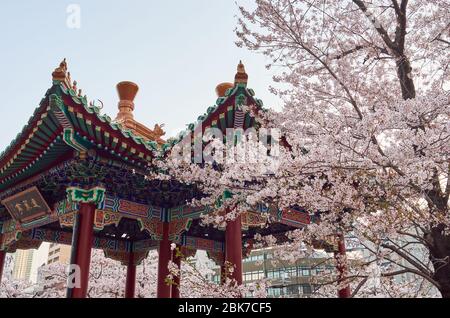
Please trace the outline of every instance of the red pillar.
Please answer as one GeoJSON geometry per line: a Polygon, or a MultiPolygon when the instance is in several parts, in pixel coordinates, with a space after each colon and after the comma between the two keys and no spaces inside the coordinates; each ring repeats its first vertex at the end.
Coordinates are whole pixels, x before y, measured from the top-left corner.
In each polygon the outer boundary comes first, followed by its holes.
{"type": "Polygon", "coordinates": [[[79,218],[79,223],[76,228],[78,232],[73,234],[78,236],[75,253],[75,264],[79,266],[80,272],[80,283],[79,288],[73,288],[72,298],[86,298],[88,289],[89,275],[90,270],[91,250],[93,242],[93,233],[94,219],[96,207],[96,204],[92,203],[80,203],[79,218]]]}
{"type": "Polygon", "coordinates": [[[160,242],[159,251],[158,276],[157,298],[171,298],[171,286],[166,283],[166,278],[170,273],[168,267],[170,261],[172,256],[171,246],[171,242],[169,240],[169,223],[164,221],[163,226],[163,237],[160,242]]]}
{"type": "Polygon", "coordinates": [[[5,262],[6,256],[6,252],[4,251],[0,251],[0,284],[1,282],[3,273],[5,262]]]}
{"type": "Polygon", "coordinates": [[[135,296],[136,276],[136,266],[134,260],[134,253],[130,251],[129,256],[129,261],[127,267],[126,285],[125,292],[125,298],[134,298],[135,296]]]}
{"type": "MultiPolygon", "coordinates": [[[[174,250],[172,256],[172,260],[177,266],[180,270],[180,272],[178,276],[176,277],[174,277],[174,283],[176,283],[172,285],[172,291],[171,289],[172,294],[172,298],[180,298],[180,292],[181,272],[181,257],[177,256],[177,252],[178,251],[174,250]]],[[[177,246],[177,250],[178,249],[181,247],[177,246]]]]}
{"type": "MultiPolygon", "coordinates": [[[[346,257],[346,253],[345,240],[343,235],[339,235],[338,240],[338,250],[334,253],[336,261],[337,261],[338,279],[339,284],[344,281],[346,280],[347,272],[346,257]]],[[[338,297],[341,298],[350,298],[351,294],[350,285],[348,284],[343,288],[339,290],[338,291],[338,297]]]]}
{"type": "Polygon", "coordinates": [[[234,271],[230,274],[230,278],[236,280],[238,285],[242,285],[243,281],[242,272],[242,234],[241,215],[234,220],[229,222],[228,222],[225,235],[226,237],[226,241],[225,245],[226,251],[225,253],[226,261],[229,265],[234,267],[234,271]]]}

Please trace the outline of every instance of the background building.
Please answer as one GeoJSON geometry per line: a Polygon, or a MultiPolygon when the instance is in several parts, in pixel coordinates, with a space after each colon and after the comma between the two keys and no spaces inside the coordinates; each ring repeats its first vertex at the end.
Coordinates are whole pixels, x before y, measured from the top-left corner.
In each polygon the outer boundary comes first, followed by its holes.
{"type": "Polygon", "coordinates": [[[49,247],[48,255],[47,264],[58,263],[64,264],[68,265],[70,262],[71,250],[71,246],[52,243],[49,247]]]}
{"type": "MultiPolygon", "coordinates": [[[[316,287],[317,278],[326,274],[331,274],[335,269],[326,253],[318,253],[316,257],[312,257],[301,259],[294,263],[283,261],[274,257],[275,248],[270,248],[252,251],[249,257],[243,260],[243,278],[244,284],[255,282],[263,279],[267,279],[271,281],[271,286],[268,290],[268,296],[276,298],[279,297],[294,298],[309,297],[313,292],[316,287]]],[[[220,268],[215,268],[216,273],[212,278],[214,282],[220,283],[220,268]]]]}
{"type": "Polygon", "coordinates": [[[17,250],[14,257],[13,278],[20,280],[30,281],[32,268],[33,258],[35,251],[36,250],[17,250]]]}
{"type": "Polygon", "coordinates": [[[17,250],[14,254],[13,258],[12,275],[14,279],[35,283],[37,282],[38,269],[42,266],[46,264],[48,256],[48,252],[49,244],[44,242],[38,249],[22,250],[17,250]]]}

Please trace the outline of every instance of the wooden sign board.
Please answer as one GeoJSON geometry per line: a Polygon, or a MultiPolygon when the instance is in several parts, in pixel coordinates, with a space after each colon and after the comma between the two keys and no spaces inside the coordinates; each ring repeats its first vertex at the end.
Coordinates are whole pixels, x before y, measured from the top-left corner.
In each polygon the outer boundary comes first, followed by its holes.
{"type": "Polygon", "coordinates": [[[22,224],[31,222],[42,218],[50,214],[51,214],[51,210],[42,196],[37,187],[32,187],[32,188],[17,194],[6,199],[1,202],[7,209],[11,215],[13,219],[17,221],[22,224]]]}

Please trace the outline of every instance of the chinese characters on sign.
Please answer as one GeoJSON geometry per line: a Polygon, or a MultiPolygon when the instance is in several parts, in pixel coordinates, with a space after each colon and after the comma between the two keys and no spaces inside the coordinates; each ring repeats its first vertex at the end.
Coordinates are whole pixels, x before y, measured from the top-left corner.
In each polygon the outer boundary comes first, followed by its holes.
{"type": "Polygon", "coordinates": [[[42,218],[51,213],[51,211],[49,207],[37,188],[34,187],[8,198],[2,201],[2,203],[7,209],[13,218],[20,223],[29,223],[32,221],[42,218]]]}

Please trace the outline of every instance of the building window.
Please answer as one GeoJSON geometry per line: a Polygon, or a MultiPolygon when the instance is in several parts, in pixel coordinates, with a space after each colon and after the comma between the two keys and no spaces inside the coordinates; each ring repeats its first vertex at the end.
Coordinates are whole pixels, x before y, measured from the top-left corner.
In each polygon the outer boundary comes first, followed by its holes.
{"type": "Polygon", "coordinates": [[[296,277],[298,275],[297,272],[297,268],[295,267],[291,267],[286,269],[286,274],[287,272],[288,277],[296,277]]]}
{"type": "Polygon", "coordinates": [[[213,275],[212,277],[212,281],[215,283],[219,284],[220,282],[220,275],[213,275]]]}
{"type": "Polygon", "coordinates": [[[287,286],[286,289],[286,295],[298,295],[299,293],[299,285],[293,285],[291,286],[287,286]]]}
{"type": "Polygon", "coordinates": [[[281,277],[281,271],[279,270],[271,270],[267,271],[267,277],[270,279],[277,279],[281,277]]]}
{"type": "Polygon", "coordinates": [[[311,295],[312,293],[312,289],[311,285],[307,284],[306,284],[302,286],[303,288],[303,294],[307,295],[311,295]]]}
{"type": "Polygon", "coordinates": [[[268,295],[271,297],[280,297],[281,295],[281,288],[274,287],[270,287],[268,290],[268,295]]]}
{"type": "Polygon", "coordinates": [[[306,276],[311,276],[311,269],[309,267],[303,266],[301,266],[298,268],[299,276],[303,276],[308,277],[306,276]]]}
{"type": "Polygon", "coordinates": [[[260,261],[264,261],[264,254],[259,254],[261,255],[253,255],[243,260],[244,263],[255,262],[260,261]]]}
{"type": "Polygon", "coordinates": [[[252,271],[254,272],[250,272],[244,273],[244,281],[248,282],[250,281],[254,281],[264,279],[265,277],[264,271],[252,271]]]}

